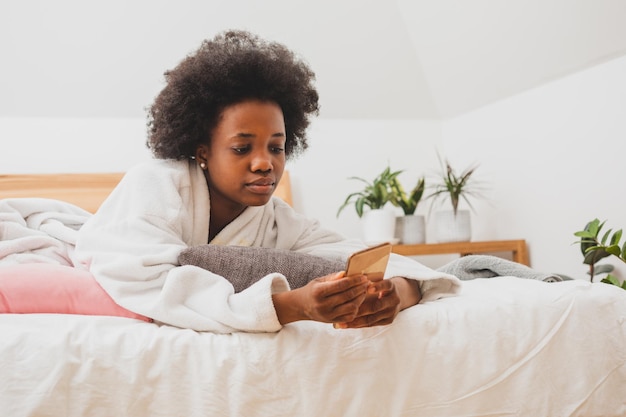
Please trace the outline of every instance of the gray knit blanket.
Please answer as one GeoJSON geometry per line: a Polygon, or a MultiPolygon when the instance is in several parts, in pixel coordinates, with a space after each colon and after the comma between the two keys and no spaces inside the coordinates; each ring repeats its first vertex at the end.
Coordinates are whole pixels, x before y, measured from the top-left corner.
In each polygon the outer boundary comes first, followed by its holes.
{"type": "Polygon", "coordinates": [[[438,271],[454,275],[463,280],[470,280],[478,278],[488,278],[502,276],[510,276],[522,278],[539,280],[547,282],[556,282],[563,281],[563,278],[557,275],[540,272],[522,264],[494,256],[486,255],[468,255],[459,258],[437,269],[438,271]]]}

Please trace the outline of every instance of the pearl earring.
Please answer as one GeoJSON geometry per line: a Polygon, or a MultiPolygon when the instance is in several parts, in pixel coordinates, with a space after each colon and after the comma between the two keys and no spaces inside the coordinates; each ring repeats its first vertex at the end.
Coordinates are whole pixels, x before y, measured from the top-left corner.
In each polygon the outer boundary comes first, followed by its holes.
{"type": "Polygon", "coordinates": [[[206,169],[206,165],[203,161],[201,164],[200,162],[200,166],[202,169],[206,169]]]}

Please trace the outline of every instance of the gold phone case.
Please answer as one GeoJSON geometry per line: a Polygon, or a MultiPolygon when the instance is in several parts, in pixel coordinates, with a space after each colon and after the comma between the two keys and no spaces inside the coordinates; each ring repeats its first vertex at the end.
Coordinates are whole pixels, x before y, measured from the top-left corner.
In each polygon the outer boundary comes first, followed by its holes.
{"type": "Polygon", "coordinates": [[[346,269],[346,276],[349,276],[361,274],[368,276],[371,281],[375,281],[383,279],[386,268],[391,252],[391,243],[384,243],[379,245],[372,247],[353,253],[348,259],[346,269]]]}

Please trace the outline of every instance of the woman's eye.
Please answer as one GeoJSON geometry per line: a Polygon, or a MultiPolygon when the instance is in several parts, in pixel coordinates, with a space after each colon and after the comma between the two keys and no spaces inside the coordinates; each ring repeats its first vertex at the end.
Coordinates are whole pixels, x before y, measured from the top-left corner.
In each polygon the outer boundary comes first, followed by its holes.
{"type": "Polygon", "coordinates": [[[279,154],[284,152],[284,148],[282,147],[272,147],[271,150],[274,153],[279,154]]]}
{"type": "Polygon", "coordinates": [[[244,146],[242,147],[234,147],[232,148],[235,153],[238,154],[245,154],[249,149],[249,147],[248,146],[244,146]]]}

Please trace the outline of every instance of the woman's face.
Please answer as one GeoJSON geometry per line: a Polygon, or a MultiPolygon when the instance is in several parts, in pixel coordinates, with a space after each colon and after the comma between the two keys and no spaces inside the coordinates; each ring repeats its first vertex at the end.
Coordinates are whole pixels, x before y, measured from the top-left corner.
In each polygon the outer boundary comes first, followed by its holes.
{"type": "Polygon", "coordinates": [[[233,211],[242,211],[245,207],[263,205],[268,202],[282,176],[285,165],[285,144],[286,138],[283,114],[281,108],[276,103],[254,100],[248,100],[226,107],[221,114],[208,145],[199,145],[197,155],[198,162],[206,161],[206,175],[210,193],[212,208],[217,205],[233,211]]]}

